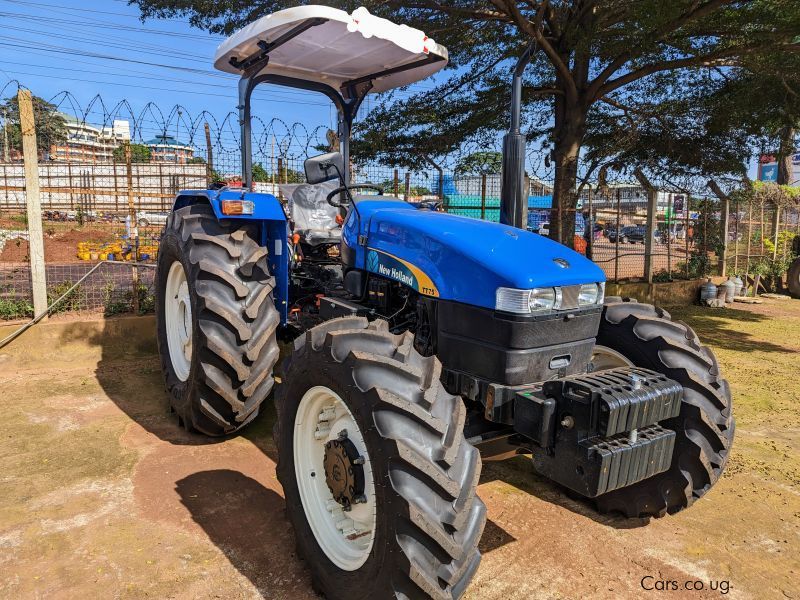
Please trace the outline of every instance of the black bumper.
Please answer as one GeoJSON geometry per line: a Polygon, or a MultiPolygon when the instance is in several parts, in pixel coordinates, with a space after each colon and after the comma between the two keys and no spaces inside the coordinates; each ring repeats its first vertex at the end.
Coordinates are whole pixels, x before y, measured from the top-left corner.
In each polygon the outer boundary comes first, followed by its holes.
{"type": "Polygon", "coordinates": [[[448,301],[430,301],[428,311],[435,313],[436,331],[436,353],[446,370],[464,374],[476,379],[508,386],[521,385],[584,372],[589,361],[600,321],[601,305],[538,316],[517,316],[500,313],[489,309],[448,301]]]}

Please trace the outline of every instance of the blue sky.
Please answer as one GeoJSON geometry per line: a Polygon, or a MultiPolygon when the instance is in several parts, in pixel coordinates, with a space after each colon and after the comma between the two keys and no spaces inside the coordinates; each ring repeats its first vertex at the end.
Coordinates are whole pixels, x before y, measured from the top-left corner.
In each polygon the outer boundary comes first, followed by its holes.
{"type": "MultiPolygon", "coordinates": [[[[187,135],[185,122],[207,110],[220,125],[237,104],[235,76],[212,70],[212,59],[216,48],[223,38],[191,27],[185,19],[139,21],[139,11],[124,0],[84,0],[80,2],[65,2],[57,0],[0,0],[0,89],[14,78],[44,99],[54,99],[63,111],[71,114],[86,111],[93,98],[99,93],[108,113],[121,101],[127,101],[137,118],[144,109],[143,132],[145,136],[158,133],[176,105],[181,105],[184,114],[176,127],[177,117],[173,116],[169,133],[185,139],[187,135]],[[146,108],[151,101],[157,108],[146,108]]],[[[335,116],[327,99],[319,95],[282,88],[261,86],[254,96],[254,114],[267,122],[275,116],[288,124],[299,122],[311,131],[318,126],[333,127],[335,116]]],[[[237,124],[229,120],[222,133],[223,146],[234,145],[237,124]]],[[[103,108],[96,102],[86,117],[87,122],[103,123],[103,108]]],[[[11,85],[1,95],[5,97],[16,92],[16,85],[11,85]]]]}

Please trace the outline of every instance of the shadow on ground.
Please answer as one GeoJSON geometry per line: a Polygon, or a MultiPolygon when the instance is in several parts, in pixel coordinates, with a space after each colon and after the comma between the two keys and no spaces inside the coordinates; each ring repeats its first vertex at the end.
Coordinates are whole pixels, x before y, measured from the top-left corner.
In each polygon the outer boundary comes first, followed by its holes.
{"type": "Polygon", "coordinates": [[[735,308],[721,309],[714,309],[696,306],[688,306],[670,310],[673,319],[688,321],[700,338],[703,344],[712,346],[718,349],[724,349],[742,352],[794,353],[795,349],[787,347],[760,339],[742,331],[743,327],[736,327],[740,323],[761,323],[773,320],[770,316],[750,311],[735,308]]]}
{"type": "Polygon", "coordinates": [[[276,518],[284,523],[284,500],[279,494],[266,488],[255,480],[237,471],[222,469],[194,473],[178,481],[175,488],[181,502],[189,511],[193,519],[205,532],[213,543],[222,550],[232,565],[243,575],[248,578],[261,593],[267,596],[274,596],[279,589],[291,595],[293,582],[280,580],[288,556],[295,560],[291,527],[276,527],[276,518]]]}
{"type": "MultiPolygon", "coordinates": [[[[96,367],[95,374],[98,382],[110,399],[134,421],[163,441],[178,445],[204,445],[222,443],[230,437],[214,438],[187,431],[179,426],[171,412],[164,387],[155,339],[155,324],[152,318],[138,319],[123,318],[119,319],[106,319],[100,331],[93,323],[76,322],[65,327],[61,340],[62,345],[77,341],[99,347],[101,355],[96,367]]],[[[264,404],[262,412],[240,435],[251,441],[274,462],[278,459],[271,435],[275,415],[272,403],[269,399],[264,404]]]]}
{"type": "MultiPolygon", "coordinates": [[[[194,520],[235,567],[263,593],[275,586],[280,576],[280,560],[297,560],[290,526],[283,515],[284,501],[280,495],[239,471],[219,469],[196,472],[177,481],[175,489],[194,520]]],[[[105,393],[130,419],[163,442],[180,446],[202,446],[222,443],[230,438],[211,438],[183,430],[170,412],[156,349],[154,319],[106,319],[104,324],[76,322],[65,327],[61,340],[62,345],[78,341],[98,347],[101,353],[95,372],[97,380],[105,393]]],[[[548,503],[557,505],[611,527],[621,529],[634,528],[646,524],[645,519],[632,520],[598,515],[589,503],[571,498],[563,489],[534,473],[528,459],[521,457],[503,463],[485,463],[480,483],[500,480],[548,503]]],[[[259,415],[240,435],[254,444],[274,463],[278,458],[271,434],[276,414],[272,402],[268,399],[259,415]]],[[[517,540],[494,521],[488,519],[479,548],[485,555],[517,540]]]]}
{"type": "Polygon", "coordinates": [[[600,524],[617,529],[633,529],[646,526],[650,523],[650,518],[627,518],[619,514],[601,514],[596,511],[592,502],[538,474],[534,470],[530,456],[523,455],[505,461],[489,462],[484,463],[480,481],[482,484],[494,481],[501,481],[529,495],[534,496],[547,503],[560,506],[574,513],[590,519],[600,524]]]}

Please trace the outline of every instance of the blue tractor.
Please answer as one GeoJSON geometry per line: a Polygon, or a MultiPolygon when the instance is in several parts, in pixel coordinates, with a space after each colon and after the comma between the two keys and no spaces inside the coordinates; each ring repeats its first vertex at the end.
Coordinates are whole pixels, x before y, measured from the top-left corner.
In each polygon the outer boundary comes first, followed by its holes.
{"type": "Polygon", "coordinates": [[[523,181],[524,138],[519,127],[521,76],[530,53],[521,57],[512,82],[512,126],[505,138],[501,222],[491,223],[416,206],[350,180],[349,139],[354,117],[366,94],[406,85],[435,73],[447,63],[447,50],[416,30],[374,17],[361,7],[351,14],[325,6],[300,6],[262,17],[232,36],[218,48],[215,67],[239,75],[244,188],[184,191],[177,196],[160,243],[157,276],[157,322],[159,350],[171,405],[184,427],[213,436],[232,434],[252,421],[269,398],[278,412],[274,434],[279,456],[277,469],[300,556],[307,561],[315,588],[330,598],[459,598],[480,564],[479,543],[487,510],[476,494],[482,461],[526,455],[537,472],[595,503],[598,510],[633,517],[659,516],[685,509],[713,486],[727,462],[734,431],[729,390],[712,353],[685,324],[672,321],[665,311],[630,299],[604,298],[605,278],[600,268],[570,249],[525,230],[527,204],[523,181]],[[273,195],[251,192],[250,98],[254,87],[265,83],[321,92],[337,109],[340,151],[309,158],[305,164],[307,183],[293,188],[285,204],[273,195]]]}

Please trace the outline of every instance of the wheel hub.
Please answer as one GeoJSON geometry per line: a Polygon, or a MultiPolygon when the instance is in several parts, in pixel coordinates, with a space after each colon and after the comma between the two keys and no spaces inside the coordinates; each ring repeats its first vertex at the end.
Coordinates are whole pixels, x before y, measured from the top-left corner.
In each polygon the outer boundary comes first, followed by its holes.
{"type": "Polygon", "coordinates": [[[325,444],[325,449],[323,462],[325,471],[326,483],[335,501],[341,505],[345,511],[349,511],[352,505],[362,503],[366,501],[364,493],[364,459],[360,455],[355,445],[348,439],[346,429],[339,434],[338,439],[331,440],[325,444]]]}
{"type": "Polygon", "coordinates": [[[168,273],[166,284],[164,314],[170,359],[175,373],[179,380],[185,381],[189,378],[192,356],[192,315],[190,293],[186,274],[180,261],[175,260],[172,264],[168,273]]]}

